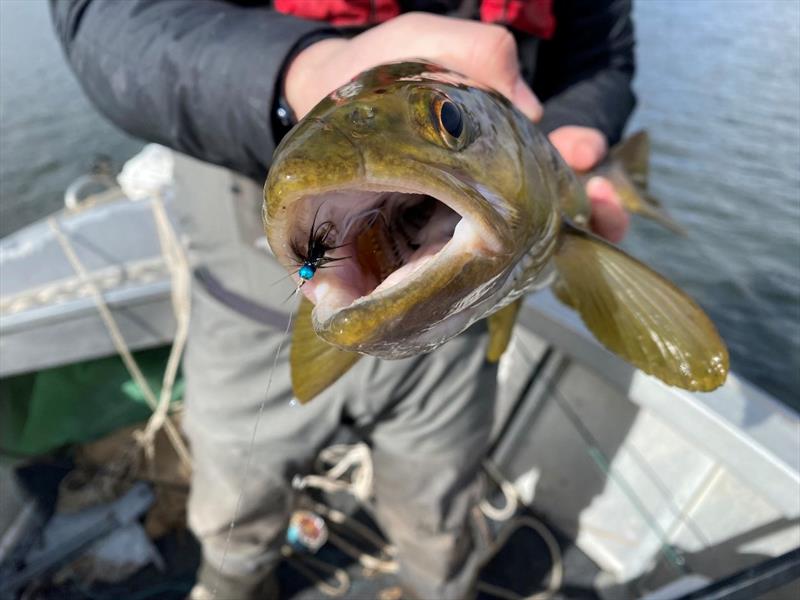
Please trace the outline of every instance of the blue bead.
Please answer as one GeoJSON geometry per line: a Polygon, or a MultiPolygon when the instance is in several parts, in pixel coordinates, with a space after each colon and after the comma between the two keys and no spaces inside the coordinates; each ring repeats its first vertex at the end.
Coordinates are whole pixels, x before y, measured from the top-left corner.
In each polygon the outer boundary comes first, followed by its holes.
{"type": "Polygon", "coordinates": [[[290,524],[286,532],[286,537],[288,542],[293,545],[300,542],[300,532],[297,526],[293,524],[290,524]]]}
{"type": "Polygon", "coordinates": [[[310,280],[314,276],[316,269],[311,265],[303,265],[299,271],[299,276],[304,280],[310,280]]]}

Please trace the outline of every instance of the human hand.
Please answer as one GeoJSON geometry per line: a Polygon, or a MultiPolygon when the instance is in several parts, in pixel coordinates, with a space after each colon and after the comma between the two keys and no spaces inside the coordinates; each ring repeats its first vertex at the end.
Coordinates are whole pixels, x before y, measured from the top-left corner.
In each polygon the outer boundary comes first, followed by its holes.
{"type": "Polygon", "coordinates": [[[285,98],[297,117],[301,118],[330,92],[351,80],[356,74],[379,64],[406,59],[426,59],[463,74],[498,91],[511,100],[524,115],[537,122],[541,117],[542,108],[537,98],[521,77],[518,64],[516,43],[512,34],[504,27],[467,20],[424,13],[405,13],[350,39],[326,39],[311,45],[296,56],[287,69],[284,88],[285,98]]]}
{"type": "MultiPolygon", "coordinates": [[[[298,54],[287,68],[284,86],[285,98],[297,117],[301,118],[329,93],[347,82],[360,72],[383,63],[405,59],[421,58],[433,61],[495,89],[511,100],[522,113],[537,122],[542,116],[542,105],[521,77],[518,64],[516,44],[512,34],[502,26],[424,13],[406,13],[350,39],[331,38],[315,43],[298,54]]],[[[598,234],[614,242],[621,240],[628,228],[628,216],[622,209],[621,203],[609,180],[594,176],[587,184],[587,192],[592,206],[591,227],[598,234]]],[[[550,133],[550,139],[570,166],[579,171],[589,170],[604,157],[607,151],[606,139],[599,131],[583,127],[567,126],[550,133]]]]}
{"type": "MultiPolygon", "coordinates": [[[[615,243],[621,241],[627,231],[629,223],[629,216],[624,210],[620,199],[610,181],[604,177],[594,176],[586,183],[586,192],[591,204],[590,228],[597,234],[615,243]]],[[[548,137],[569,166],[580,172],[588,171],[604,158],[608,150],[605,136],[599,131],[592,128],[576,126],[563,126],[550,133],[548,137]]]]}

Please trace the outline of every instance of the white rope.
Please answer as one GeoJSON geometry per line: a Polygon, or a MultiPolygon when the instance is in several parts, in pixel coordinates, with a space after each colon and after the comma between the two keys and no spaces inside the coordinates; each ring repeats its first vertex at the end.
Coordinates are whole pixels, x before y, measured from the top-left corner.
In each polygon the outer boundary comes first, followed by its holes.
{"type": "MultiPolygon", "coordinates": [[[[477,588],[485,592],[505,600],[546,600],[552,597],[561,587],[564,573],[562,554],[557,540],[547,527],[540,520],[528,515],[514,518],[501,532],[497,539],[493,542],[489,553],[482,564],[487,564],[499,551],[513,534],[522,527],[527,527],[537,532],[545,543],[551,556],[551,571],[548,581],[547,589],[528,596],[523,596],[506,588],[480,581],[477,584],[477,588]]],[[[505,498],[505,506],[501,509],[497,509],[485,500],[480,503],[480,510],[490,519],[500,521],[506,520],[515,513],[517,508],[521,503],[515,487],[505,478],[497,467],[490,460],[486,459],[483,464],[485,470],[498,484],[505,498]],[[503,517],[499,519],[492,516],[494,514],[503,517]]]]}
{"type": "MultiPolygon", "coordinates": [[[[114,345],[128,371],[142,392],[146,401],[152,410],[156,410],[158,406],[158,401],[129,349],[119,328],[101,293],[96,286],[78,257],[70,241],[61,229],[56,219],[51,216],[47,221],[49,226],[76,273],[90,290],[101,317],[108,331],[114,345]]],[[[166,433],[184,468],[191,469],[191,459],[187,448],[175,424],[168,417],[164,423],[166,433]]]]}
{"type": "Polygon", "coordinates": [[[483,464],[484,468],[490,476],[500,488],[503,493],[505,504],[501,509],[494,506],[485,498],[480,502],[479,507],[485,516],[495,521],[501,522],[509,519],[517,512],[518,504],[516,490],[510,482],[504,478],[495,465],[487,459],[483,464]]]}
{"type": "MultiPolygon", "coordinates": [[[[298,491],[310,486],[328,492],[348,491],[364,504],[372,495],[373,469],[369,447],[363,443],[352,445],[339,444],[323,449],[318,456],[318,462],[324,471],[322,475],[295,476],[293,485],[298,491]],[[350,479],[344,479],[349,471],[350,479]]],[[[561,588],[564,573],[562,556],[558,542],[555,537],[541,521],[527,515],[512,519],[492,544],[483,564],[487,564],[506,543],[513,533],[524,526],[532,529],[542,538],[551,556],[551,569],[546,590],[524,597],[511,590],[483,582],[477,582],[478,589],[505,600],[548,600],[561,588]]],[[[383,573],[398,573],[397,548],[385,542],[365,526],[342,512],[320,503],[315,503],[312,510],[331,522],[354,531],[374,545],[379,552],[389,558],[385,559],[374,556],[360,550],[353,544],[333,532],[328,531],[328,539],[341,550],[359,562],[364,568],[383,573]]],[[[478,506],[486,517],[499,522],[513,518],[521,502],[515,488],[488,458],[484,463],[484,468],[501,489],[506,503],[502,508],[496,508],[484,499],[478,506]]],[[[320,586],[321,580],[314,574],[304,571],[304,574],[320,586]]]]}
{"type": "Polygon", "coordinates": [[[328,492],[337,492],[342,491],[351,493],[356,499],[363,503],[367,503],[372,496],[373,478],[373,468],[369,448],[364,442],[352,445],[339,444],[328,447],[322,450],[318,456],[318,461],[324,470],[322,475],[295,476],[293,480],[293,487],[299,491],[307,487],[313,487],[328,492]],[[351,468],[352,472],[349,481],[344,478],[351,468]]]}
{"type": "MultiPolygon", "coordinates": [[[[151,205],[165,262],[171,274],[171,299],[176,321],[176,331],[164,374],[158,404],[143,430],[135,433],[135,435],[151,464],[154,457],[154,443],[156,434],[167,422],[174,383],[188,336],[191,308],[190,277],[190,268],[184,250],[168,217],[160,193],[155,193],[151,205]]],[[[185,467],[191,468],[191,461],[187,451],[185,467]]]]}
{"type": "MultiPolygon", "coordinates": [[[[58,303],[82,298],[91,297],[91,291],[83,280],[74,275],[67,278],[51,282],[41,286],[31,288],[19,293],[0,297],[0,314],[9,315],[18,313],[34,307],[47,306],[58,303]]],[[[102,291],[112,290],[124,282],[145,284],[162,279],[168,272],[161,257],[126,262],[124,265],[114,265],[93,271],[89,275],[95,286],[102,291]]]]}

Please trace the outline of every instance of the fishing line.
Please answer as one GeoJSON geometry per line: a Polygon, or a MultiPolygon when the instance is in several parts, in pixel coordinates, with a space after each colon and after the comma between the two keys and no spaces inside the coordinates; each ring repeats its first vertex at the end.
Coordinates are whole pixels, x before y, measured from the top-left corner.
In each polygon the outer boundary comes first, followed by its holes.
{"type": "MultiPolygon", "coordinates": [[[[285,304],[291,300],[295,297],[300,293],[301,288],[305,282],[306,281],[301,281],[290,294],[290,295],[283,300],[282,304],[285,304]]],[[[288,330],[287,328],[287,332],[288,334],[288,330]]]]}
{"type": "Polygon", "coordinates": [[[610,459],[600,448],[597,440],[552,382],[548,381],[547,386],[552,392],[557,404],[583,440],[587,448],[587,452],[597,466],[618,488],[633,506],[645,523],[658,538],[661,552],[665,557],[669,565],[682,575],[686,575],[691,573],[682,554],[669,540],[667,534],[647,507],[645,503],[628,482],[617,470],[613,469],[610,459]]]}
{"type": "MultiPolygon", "coordinates": [[[[288,319],[286,328],[283,335],[279,341],[275,354],[272,367],[269,374],[266,390],[259,406],[250,441],[244,469],[242,475],[242,480],[239,494],[235,508],[233,517],[228,528],[221,561],[219,571],[223,572],[224,566],[232,537],[233,531],[240,512],[245,492],[245,486],[248,479],[258,429],[265,404],[268,398],[281,350],[290,330],[294,314],[290,312],[288,319]]],[[[216,600],[219,583],[217,581],[212,591],[212,600],[216,600]]]]}
{"type": "MultiPolygon", "coordinates": [[[[679,524],[687,527],[694,535],[697,540],[708,547],[710,543],[693,519],[686,513],[686,509],[681,509],[674,495],[667,484],[650,464],[642,453],[631,443],[627,443],[618,450],[625,451],[646,475],[662,495],[671,511],[678,520],[679,524]]],[[[578,430],[578,423],[583,426],[584,432],[578,431],[585,443],[590,438],[597,441],[579,415],[573,411],[568,417],[573,416],[579,423],[572,422],[578,430]]],[[[556,401],[563,410],[562,403],[567,401],[556,387],[554,382],[551,378],[545,386],[557,396],[556,401]]],[[[527,347],[527,343],[519,338],[519,348],[529,361],[535,360],[527,347]]],[[[606,456],[605,460],[609,465],[610,470],[610,462],[606,456]]],[[[552,352],[548,347],[547,353],[552,352]]],[[[602,466],[598,465],[602,471],[602,466]]]]}
{"type": "MultiPolygon", "coordinates": [[[[687,238],[691,248],[699,253],[709,267],[725,277],[724,283],[730,284],[734,290],[740,294],[750,303],[754,306],[758,306],[758,297],[748,286],[746,281],[730,267],[727,261],[720,261],[715,258],[709,245],[705,242],[706,238],[698,235],[693,235],[691,230],[687,238]]],[[[693,296],[705,295],[711,307],[711,301],[715,300],[713,287],[709,287],[707,281],[697,279],[692,276],[693,281],[682,278],[678,272],[669,279],[683,280],[686,287],[690,287],[693,296]]],[[[637,250],[636,245],[632,245],[630,249],[637,250]]],[[[662,270],[661,264],[658,271],[662,270]]],[[[680,259],[679,254],[676,258],[680,259]]]]}
{"type": "Polygon", "coordinates": [[[289,273],[288,273],[278,279],[274,281],[269,284],[270,286],[274,286],[290,278],[294,275],[298,273],[301,269],[299,268],[289,273]]]}
{"type": "MultiPolygon", "coordinates": [[[[669,565],[682,575],[690,574],[691,570],[687,564],[681,552],[670,542],[667,534],[647,507],[645,503],[628,482],[612,465],[609,457],[600,447],[599,441],[589,429],[561,392],[555,380],[555,376],[545,378],[545,387],[563,414],[572,425],[574,429],[584,444],[587,452],[597,467],[622,493],[628,500],[644,522],[658,538],[660,550],[665,557],[669,565]]],[[[520,339],[520,347],[525,355],[530,356],[526,343],[520,339]]]]}
{"type": "Polygon", "coordinates": [[[645,473],[667,501],[672,513],[678,520],[678,525],[684,525],[690,530],[697,540],[705,547],[709,547],[713,544],[703,533],[698,526],[685,510],[687,509],[681,509],[676,500],[674,495],[669,489],[667,484],[647,461],[644,455],[631,443],[626,444],[624,449],[634,461],[645,473]]]}

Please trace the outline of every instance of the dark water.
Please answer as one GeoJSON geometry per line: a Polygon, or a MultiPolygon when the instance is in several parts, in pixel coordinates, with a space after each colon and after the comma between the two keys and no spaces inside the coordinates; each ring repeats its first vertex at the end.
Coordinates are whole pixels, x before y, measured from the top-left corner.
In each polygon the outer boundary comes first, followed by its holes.
{"type": "MultiPolygon", "coordinates": [[[[691,232],[688,240],[678,239],[650,224],[637,221],[624,246],[690,291],[707,308],[731,347],[734,370],[793,406],[800,408],[800,2],[790,0],[738,2],[731,0],[666,1],[644,0],[636,5],[639,69],[636,85],[640,103],[630,127],[649,129],[654,143],[651,189],[691,232]]],[[[84,172],[96,153],[109,154],[119,165],[142,145],[120,133],[95,113],[66,67],[50,27],[45,0],[0,0],[0,236],[61,207],[64,186],[84,172]]]]}

